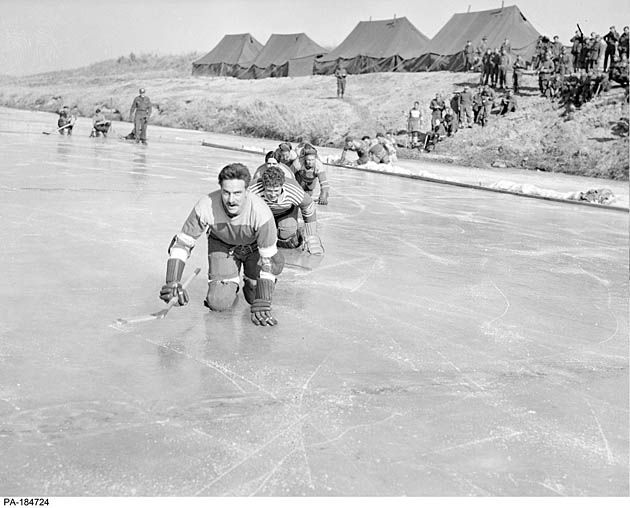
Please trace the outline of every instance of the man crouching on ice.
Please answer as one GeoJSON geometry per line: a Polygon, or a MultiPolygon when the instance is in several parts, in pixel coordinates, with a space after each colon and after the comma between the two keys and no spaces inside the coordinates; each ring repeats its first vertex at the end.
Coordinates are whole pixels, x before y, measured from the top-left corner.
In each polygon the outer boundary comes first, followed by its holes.
{"type": "Polygon", "coordinates": [[[246,300],[251,306],[251,319],[254,324],[264,326],[278,324],[271,312],[271,301],[276,279],[283,269],[284,259],[277,249],[277,234],[274,218],[270,210],[261,198],[249,192],[250,174],[247,167],[238,162],[224,167],[217,178],[221,188],[201,198],[196,204],[186,220],[181,231],[172,240],[168,250],[170,256],[167,263],[166,282],[160,292],[160,298],[167,303],[176,296],[179,305],[187,305],[189,298],[187,292],[182,286],[181,281],[185,263],[200,236],[205,233],[208,240],[208,291],[204,303],[211,311],[225,311],[234,306],[238,299],[241,266],[243,266],[244,294],[246,300]]]}
{"type": "Polygon", "coordinates": [[[250,189],[250,193],[262,198],[273,214],[277,228],[278,239],[277,244],[279,248],[294,249],[300,246],[310,254],[323,255],[324,251],[321,241],[317,233],[317,226],[316,207],[310,195],[305,192],[295,180],[286,180],[282,170],[278,167],[270,167],[263,173],[261,177],[250,189]],[[303,231],[298,228],[298,214],[300,210],[304,221],[303,231]]]}

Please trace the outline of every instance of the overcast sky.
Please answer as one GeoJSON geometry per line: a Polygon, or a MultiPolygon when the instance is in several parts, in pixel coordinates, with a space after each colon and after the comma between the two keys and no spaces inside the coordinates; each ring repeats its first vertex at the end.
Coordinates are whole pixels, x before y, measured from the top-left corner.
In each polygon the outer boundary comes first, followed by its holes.
{"type": "MultiPolygon", "coordinates": [[[[432,38],[454,13],[491,9],[502,6],[500,0],[197,0],[5,0],[0,0],[0,74],[20,75],[77,67],[133,53],[180,54],[195,51],[206,53],[227,33],[250,33],[264,45],[271,33],[304,32],[320,45],[332,48],[342,42],[359,21],[406,16],[426,36],[432,38]]],[[[542,34],[559,36],[566,43],[575,31],[575,22],[579,23],[585,32],[605,33],[613,23],[619,30],[630,21],[630,0],[522,0],[518,2],[505,1],[505,5],[518,5],[525,16],[542,34]]]]}

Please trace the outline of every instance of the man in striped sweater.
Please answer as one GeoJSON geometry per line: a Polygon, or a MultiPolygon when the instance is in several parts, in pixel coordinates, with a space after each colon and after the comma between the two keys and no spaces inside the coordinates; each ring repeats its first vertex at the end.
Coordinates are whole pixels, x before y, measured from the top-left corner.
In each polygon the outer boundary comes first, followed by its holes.
{"type": "Polygon", "coordinates": [[[248,190],[250,175],[248,168],[239,162],[223,167],[218,178],[220,189],[201,198],[195,205],[178,234],[172,240],[168,250],[169,256],[166,273],[166,282],[161,289],[160,298],[167,303],[177,297],[179,306],[187,304],[189,299],[186,290],[182,287],[181,280],[185,265],[199,237],[205,233],[208,244],[208,291],[204,303],[211,311],[224,311],[229,309],[237,302],[241,267],[244,281],[243,292],[246,300],[251,306],[251,319],[254,324],[264,326],[278,324],[271,312],[271,301],[277,275],[281,274],[284,264],[284,258],[277,248],[277,233],[273,215],[262,199],[248,190]]]}
{"type": "Polygon", "coordinates": [[[306,194],[297,182],[290,180],[286,180],[281,168],[271,167],[265,171],[260,179],[251,186],[249,190],[251,194],[261,197],[270,209],[274,217],[277,228],[278,242],[278,247],[292,249],[302,246],[308,253],[323,255],[323,247],[317,232],[316,207],[310,195],[306,194]],[[298,214],[300,210],[305,224],[303,232],[298,229],[298,214]]]}

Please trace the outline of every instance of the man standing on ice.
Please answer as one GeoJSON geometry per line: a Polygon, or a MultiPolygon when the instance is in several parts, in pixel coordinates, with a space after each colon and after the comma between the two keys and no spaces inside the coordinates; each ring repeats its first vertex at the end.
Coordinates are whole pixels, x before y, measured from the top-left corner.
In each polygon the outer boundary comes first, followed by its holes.
{"type": "Polygon", "coordinates": [[[152,111],[152,105],[150,99],[145,94],[145,88],[139,88],[139,95],[134,100],[131,106],[129,116],[132,120],[134,124],[135,141],[138,143],[147,144],[146,134],[148,121],[152,111]]]}
{"type": "Polygon", "coordinates": [[[282,170],[276,167],[271,167],[264,172],[261,177],[250,189],[251,193],[262,198],[273,214],[277,228],[278,242],[278,247],[293,249],[299,247],[304,243],[305,250],[312,254],[323,255],[323,248],[317,230],[316,207],[310,195],[305,193],[296,181],[286,180],[282,170]],[[298,214],[300,210],[304,221],[304,228],[301,232],[298,227],[298,214]]]}
{"type": "Polygon", "coordinates": [[[179,305],[187,305],[189,298],[187,292],[182,286],[181,280],[186,262],[199,237],[205,233],[208,243],[208,291],[204,303],[211,311],[225,311],[234,306],[238,299],[240,271],[243,266],[243,293],[246,300],[251,306],[251,319],[254,324],[264,326],[278,324],[271,312],[271,303],[277,275],[281,274],[284,264],[284,259],[277,249],[277,234],[273,215],[263,200],[249,191],[250,173],[247,167],[238,162],[223,167],[218,178],[220,189],[201,198],[190,213],[181,230],[172,240],[168,250],[169,258],[167,263],[166,282],[161,289],[160,298],[167,302],[177,297],[179,305]]]}

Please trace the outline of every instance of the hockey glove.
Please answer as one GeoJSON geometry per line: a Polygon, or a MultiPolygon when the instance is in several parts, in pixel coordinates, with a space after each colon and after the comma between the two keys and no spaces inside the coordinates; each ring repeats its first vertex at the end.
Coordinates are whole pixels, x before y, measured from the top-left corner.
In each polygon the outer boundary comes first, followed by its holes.
{"type": "Polygon", "coordinates": [[[277,324],[277,321],[271,313],[271,298],[275,284],[271,279],[261,278],[257,280],[256,291],[256,296],[251,306],[251,319],[254,324],[258,326],[273,326],[277,324]]]}
{"type": "Polygon", "coordinates": [[[182,287],[181,280],[185,264],[182,260],[175,258],[170,258],[167,263],[166,283],[162,287],[160,291],[160,297],[165,303],[169,303],[173,298],[177,298],[177,305],[182,306],[186,305],[189,301],[189,297],[187,291],[182,287]]]}

